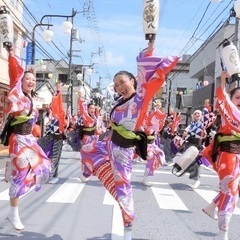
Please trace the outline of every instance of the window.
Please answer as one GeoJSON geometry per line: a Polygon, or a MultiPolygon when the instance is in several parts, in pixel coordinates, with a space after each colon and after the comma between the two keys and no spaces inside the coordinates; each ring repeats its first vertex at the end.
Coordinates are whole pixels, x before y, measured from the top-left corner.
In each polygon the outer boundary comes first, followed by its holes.
{"type": "Polygon", "coordinates": [[[67,83],[68,77],[68,75],[66,74],[59,74],[58,76],[58,80],[62,82],[63,83],[67,83]]]}
{"type": "Polygon", "coordinates": [[[44,79],[44,73],[36,73],[36,78],[39,79],[44,79]]]}

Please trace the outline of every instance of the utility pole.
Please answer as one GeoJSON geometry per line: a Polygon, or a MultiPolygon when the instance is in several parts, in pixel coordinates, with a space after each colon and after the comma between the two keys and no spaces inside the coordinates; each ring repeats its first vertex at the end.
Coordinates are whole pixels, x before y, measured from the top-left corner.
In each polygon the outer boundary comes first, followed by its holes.
{"type": "MultiPolygon", "coordinates": [[[[71,31],[70,42],[70,46],[69,63],[68,74],[69,84],[69,88],[68,92],[70,89],[70,94],[68,94],[67,109],[68,111],[69,103],[70,101],[70,109],[71,107],[70,112],[72,116],[73,112],[73,87],[72,70],[72,52],[73,38],[73,34],[74,30],[73,27],[72,27],[71,31]]],[[[71,17],[72,26],[73,26],[74,20],[73,22],[74,18],[74,15],[75,17],[76,13],[73,8],[72,11],[72,19],[71,17]]]]}
{"type": "Polygon", "coordinates": [[[168,100],[167,113],[168,117],[169,116],[171,103],[171,99],[172,87],[172,80],[168,78],[167,77],[167,76],[165,77],[169,80],[168,96],[168,100]]]}

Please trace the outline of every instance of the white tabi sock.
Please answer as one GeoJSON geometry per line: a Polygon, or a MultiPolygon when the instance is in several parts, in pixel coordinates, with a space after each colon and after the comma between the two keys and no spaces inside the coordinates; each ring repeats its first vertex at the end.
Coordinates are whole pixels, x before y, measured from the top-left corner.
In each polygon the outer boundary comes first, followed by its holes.
{"type": "Polygon", "coordinates": [[[14,229],[19,230],[23,230],[24,228],[24,226],[21,221],[19,215],[18,207],[15,207],[11,206],[10,213],[10,215],[8,217],[9,222],[10,222],[14,229]]]}

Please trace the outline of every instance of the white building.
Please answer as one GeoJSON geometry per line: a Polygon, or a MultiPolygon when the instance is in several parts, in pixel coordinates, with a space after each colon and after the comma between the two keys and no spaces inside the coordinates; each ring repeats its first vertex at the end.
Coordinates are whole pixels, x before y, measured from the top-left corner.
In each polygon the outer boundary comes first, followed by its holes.
{"type": "MultiPolygon", "coordinates": [[[[52,59],[43,59],[35,66],[36,72],[36,77],[38,82],[42,82],[49,83],[55,91],[55,86],[57,81],[62,82],[62,85],[61,92],[62,90],[64,108],[67,112],[71,113],[71,107],[72,109],[72,114],[75,115],[78,113],[78,108],[77,104],[78,94],[80,91],[83,92],[86,99],[90,99],[92,90],[88,82],[85,81],[84,76],[84,68],[80,65],[74,65],[73,63],[70,70],[68,64],[65,60],[61,60],[57,61],[52,59]],[[69,78],[69,72],[71,69],[71,80],[69,78]],[[72,92],[71,90],[70,83],[72,83],[73,87],[72,92]],[[73,101],[71,105],[71,100],[73,101]]],[[[48,96],[46,87],[45,85],[45,90],[42,91],[41,94],[38,92],[41,97],[45,98],[45,103],[42,104],[49,104],[46,102],[51,102],[52,96],[48,96]]],[[[40,61],[35,61],[38,62],[40,61]]]]}

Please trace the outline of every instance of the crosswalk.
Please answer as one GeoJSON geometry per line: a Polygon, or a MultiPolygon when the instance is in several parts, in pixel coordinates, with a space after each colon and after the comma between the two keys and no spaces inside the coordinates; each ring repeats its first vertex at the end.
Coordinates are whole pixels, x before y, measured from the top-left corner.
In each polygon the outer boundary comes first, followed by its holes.
{"type": "MultiPolygon", "coordinates": [[[[177,193],[169,183],[165,182],[151,182],[154,184],[149,188],[151,188],[152,196],[157,203],[160,209],[173,210],[182,210],[187,211],[189,210],[186,204],[177,193]]],[[[61,184],[53,186],[55,191],[46,199],[46,202],[51,203],[69,203],[74,204],[81,195],[83,189],[88,187],[88,184],[83,184],[79,178],[69,178],[61,184]]],[[[215,196],[217,195],[217,191],[210,189],[201,188],[201,184],[198,189],[194,189],[195,194],[196,194],[208,203],[210,203],[215,196]]],[[[113,205],[117,209],[116,204],[114,200],[110,198],[109,194],[106,190],[103,200],[102,204],[113,205]]],[[[0,201],[9,201],[8,188],[7,188],[0,192],[0,201]]],[[[172,171],[159,170],[154,173],[157,174],[166,174],[170,175],[172,171]]],[[[216,175],[206,174],[202,174],[202,177],[216,178],[216,175]]],[[[144,169],[133,169],[133,173],[143,173],[144,169]]],[[[240,215],[240,210],[237,206],[233,214],[240,215]]],[[[29,192],[20,197],[22,198],[26,197],[34,188],[32,188],[29,192]]],[[[9,185],[4,183],[5,187],[9,185]]],[[[2,169],[0,172],[5,172],[2,169]]],[[[93,180],[98,180],[93,177],[93,180]]],[[[1,176],[3,183],[3,177],[1,176]]]]}
{"type": "MultiPolygon", "coordinates": [[[[85,206],[86,202],[95,208],[112,208],[108,219],[111,223],[111,240],[118,240],[122,239],[124,231],[121,212],[118,204],[112,197],[101,185],[96,177],[91,177],[88,183],[82,183],[78,177],[67,177],[70,176],[77,176],[80,164],[78,159],[73,157],[72,159],[65,158],[61,159],[60,166],[59,182],[55,184],[48,184],[40,191],[41,196],[45,196],[41,200],[41,212],[44,207],[47,209],[53,209],[56,214],[66,207],[66,205],[68,210],[70,206],[85,206]]],[[[200,208],[210,203],[217,194],[217,175],[208,170],[202,172],[201,177],[210,181],[214,181],[215,189],[210,187],[206,184],[199,185],[199,188],[192,190],[187,186],[186,182],[182,182],[182,178],[178,178],[171,173],[171,168],[167,167],[156,171],[154,177],[150,182],[154,185],[150,187],[143,186],[140,181],[141,181],[144,172],[145,164],[134,164],[132,178],[133,183],[134,201],[141,204],[140,196],[147,195],[149,202],[158,208],[156,211],[167,213],[171,211],[175,212],[192,213],[194,210],[193,206],[189,200],[184,195],[190,195],[196,201],[202,202],[200,208]]],[[[9,184],[4,182],[3,177],[4,169],[0,169],[0,205],[8,205],[9,198],[8,193],[9,184]]],[[[20,197],[30,203],[33,199],[37,200],[36,194],[32,194],[35,188],[32,188],[30,192],[20,197]]],[[[237,206],[234,212],[235,217],[240,215],[240,210],[237,206]]],[[[85,220],[89,219],[85,222],[91,221],[87,215],[81,215],[85,220]]],[[[81,210],[81,214],[87,214],[87,212],[81,210]]]]}
{"type": "MultiPolygon", "coordinates": [[[[184,203],[176,192],[171,186],[171,185],[165,182],[152,182],[153,186],[152,185],[151,189],[160,209],[173,210],[185,210],[185,211],[189,210],[187,206],[184,203]]],[[[199,188],[193,190],[200,198],[204,199],[207,203],[211,203],[218,193],[218,192],[211,189],[204,189],[206,188],[201,189],[201,185],[199,188]]],[[[201,174],[202,177],[215,178],[217,178],[217,175],[207,174],[201,174]]],[[[156,171],[155,174],[157,173],[164,174],[172,174],[171,171],[163,171],[159,170],[161,171],[156,171]]],[[[234,213],[234,215],[240,215],[240,209],[236,206],[234,213]]],[[[134,172],[143,173],[144,171],[142,170],[136,169],[132,171],[134,172]]],[[[211,171],[211,169],[208,170],[211,171]]]]}

